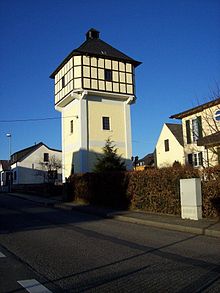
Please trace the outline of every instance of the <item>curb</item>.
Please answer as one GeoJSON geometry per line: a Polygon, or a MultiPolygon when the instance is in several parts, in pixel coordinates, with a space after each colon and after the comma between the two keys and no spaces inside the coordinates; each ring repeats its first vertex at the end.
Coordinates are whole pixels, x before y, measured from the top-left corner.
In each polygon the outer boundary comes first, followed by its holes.
{"type": "Polygon", "coordinates": [[[56,202],[46,202],[40,199],[38,200],[27,196],[23,196],[22,194],[11,193],[11,196],[17,197],[22,199],[31,201],[43,206],[71,211],[74,210],[82,213],[95,215],[101,217],[108,219],[112,219],[129,223],[137,224],[147,226],[163,229],[190,233],[198,235],[203,235],[213,237],[220,237],[220,231],[212,229],[188,226],[177,224],[172,224],[163,222],[155,221],[144,219],[137,218],[129,216],[117,214],[110,212],[109,213],[89,207],[73,205],[72,204],[56,202]]]}
{"type": "Polygon", "coordinates": [[[209,236],[214,237],[220,237],[220,231],[206,228],[193,227],[167,223],[156,221],[147,220],[131,217],[124,215],[114,215],[114,213],[107,213],[107,214],[103,212],[93,211],[91,209],[87,210],[83,207],[70,205],[66,204],[55,204],[54,207],[62,209],[72,211],[70,210],[75,210],[83,213],[97,215],[108,219],[112,219],[125,222],[147,226],[164,229],[182,232],[192,233],[192,234],[209,236]]]}

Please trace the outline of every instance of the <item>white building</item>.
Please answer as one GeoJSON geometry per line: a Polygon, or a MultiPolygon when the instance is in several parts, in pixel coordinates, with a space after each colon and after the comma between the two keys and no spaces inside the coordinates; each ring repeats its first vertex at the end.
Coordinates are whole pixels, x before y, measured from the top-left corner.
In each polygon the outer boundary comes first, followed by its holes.
{"type": "Polygon", "coordinates": [[[42,142],[27,148],[14,153],[11,157],[11,168],[13,176],[13,185],[22,184],[38,184],[45,183],[51,180],[54,181],[54,180],[58,182],[61,181],[61,166],[62,152],[59,150],[52,149],[47,146],[42,142]],[[49,179],[48,176],[48,171],[52,171],[49,174],[49,179]]]}
{"type": "Polygon", "coordinates": [[[0,160],[0,191],[8,191],[10,176],[10,164],[8,160],[0,160]]]}
{"type": "Polygon", "coordinates": [[[187,110],[183,112],[173,115],[169,118],[182,120],[183,140],[184,144],[185,164],[193,165],[195,167],[205,167],[214,166],[220,164],[220,98],[218,98],[208,102],[187,110]]]}
{"type": "Polygon", "coordinates": [[[76,173],[92,171],[97,158],[102,152],[102,148],[109,137],[113,140],[128,169],[132,167],[131,157],[132,153],[130,112],[130,105],[134,103],[136,99],[135,94],[135,68],[141,63],[133,59],[101,40],[97,30],[91,29],[87,32],[85,42],[79,47],[71,52],[49,77],[55,79],[55,109],[61,112],[62,120],[62,143],[63,179],[70,176],[71,173],[76,173]]]}
{"type": "Polygon", "coordinates": [[[182,129],[182,125],[180,124],[176,124],[166,123],[164,124],[157,142],[155,151],[156,157],[156,165],[158,168],[165,167],[173,166],[174,162],[178,162],[182,165],[183,164],[185,164],[184,147],[182,129]]]}

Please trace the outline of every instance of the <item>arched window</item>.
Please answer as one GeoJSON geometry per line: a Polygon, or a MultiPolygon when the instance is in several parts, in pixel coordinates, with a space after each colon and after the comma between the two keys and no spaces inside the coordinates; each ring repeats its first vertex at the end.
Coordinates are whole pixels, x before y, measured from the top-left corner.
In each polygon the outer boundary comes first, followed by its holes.
{"type": "Polygon", "coordinates": [[[215,112],[215,116],[214,116],[216,121],[220,121],[220,110],[218,110],[215,112]]]}

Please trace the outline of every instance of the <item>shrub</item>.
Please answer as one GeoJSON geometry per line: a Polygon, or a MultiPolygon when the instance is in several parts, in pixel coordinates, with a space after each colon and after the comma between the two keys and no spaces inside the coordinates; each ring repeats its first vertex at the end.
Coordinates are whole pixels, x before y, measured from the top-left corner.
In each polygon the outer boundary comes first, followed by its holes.
{"type": "Polygon", "coordinates": [[[220,167],[210,168],[201,171],[188,167],[182,167],[178,166],[178,168],[148,169],[143,171],[123,172],[110,172],[96,173],[76,174],[71,176],[69,180],[71,196],[69,199],[74,200],[82,200],[89,203],[99,205],[117,208],[130,208],[136,210],[148,211],[150,212],[180,215],[181,211],[180,200],[180,179],[202,177],[202,185],[203,217],[217,217],[220,213],[220,167]]]}

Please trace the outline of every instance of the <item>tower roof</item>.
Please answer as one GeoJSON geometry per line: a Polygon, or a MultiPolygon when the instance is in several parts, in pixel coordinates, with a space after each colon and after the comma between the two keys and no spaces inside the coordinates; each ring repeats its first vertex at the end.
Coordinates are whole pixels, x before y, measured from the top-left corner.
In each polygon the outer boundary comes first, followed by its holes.
{"type": "Polygon", "coordinates": [[[63,61],[50,76],[50,78],[54,78],[56,74],[63,66],[72,56],[81,55],[85,55],[103,58],[106,58],[121,61],[128,62],[134,65],[135,67],[141,64],[141,62],[137,61],[130,57],[103,41],[99,38],[99,33],[101,33],[93,28],[91,28],[86,34],[86,41],[81,44],[78,48],[73,50],[63,61]]]}

